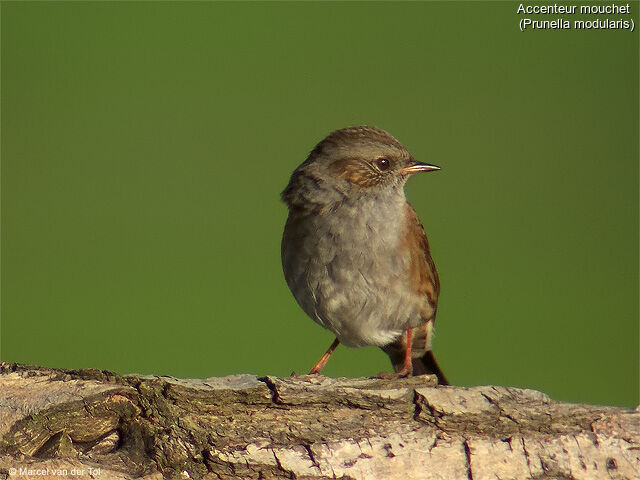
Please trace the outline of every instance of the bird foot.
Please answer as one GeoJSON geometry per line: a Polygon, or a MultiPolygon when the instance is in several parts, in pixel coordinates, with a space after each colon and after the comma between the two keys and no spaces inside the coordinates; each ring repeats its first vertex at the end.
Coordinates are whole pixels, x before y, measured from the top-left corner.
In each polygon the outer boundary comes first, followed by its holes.
{"type": "Polygon", "coordinates": [[[296,378],[310,376],[316,376],[314,377],[324,376],[318,372],[316,372],[312,371],[307,374],[298,374],[294,371],[292,371],[290,375],[290,378],[296,378]]]}
{"type": "Polygon", "coordinates": [[[407,378],[412,376],[412,368],[403,368],[395,373],[384,372],[377,374],[377,378],[389,380],[393,380],[403,378],[407,378]]]}

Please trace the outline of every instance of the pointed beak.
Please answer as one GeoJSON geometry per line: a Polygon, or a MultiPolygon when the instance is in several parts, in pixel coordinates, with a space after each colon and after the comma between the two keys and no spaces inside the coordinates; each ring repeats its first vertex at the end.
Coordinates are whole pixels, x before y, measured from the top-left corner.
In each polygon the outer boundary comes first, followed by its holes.
{"type": "Polygon", "coordinates": [[[414,161],[413,164],[400,170],[403,175],[408,175],[416,173],[433,171],[440,170],[440,167],[436,166],[437,165],[430,164],[414,161]]]}

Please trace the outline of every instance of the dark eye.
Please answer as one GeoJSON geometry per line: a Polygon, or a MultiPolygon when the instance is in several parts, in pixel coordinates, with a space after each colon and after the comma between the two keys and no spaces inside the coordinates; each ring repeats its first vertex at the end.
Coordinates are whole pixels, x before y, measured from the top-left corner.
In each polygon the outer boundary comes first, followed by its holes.
{"type": "Polygon", "coordinates": [[[388,159],[383,157],[376,159],[376,164],[379,169],[383,171],[388,169],[390,167],[390,163],[388,159]]]}

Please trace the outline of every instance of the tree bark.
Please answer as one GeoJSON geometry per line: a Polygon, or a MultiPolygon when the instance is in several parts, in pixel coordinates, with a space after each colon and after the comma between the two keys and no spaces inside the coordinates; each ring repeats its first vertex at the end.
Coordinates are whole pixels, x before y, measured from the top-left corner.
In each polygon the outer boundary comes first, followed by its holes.
{"type": "Polygon", "coordinates": [[[554,402],[540,392],[508,387],[435,387],[435,377],[425,376],[396,380],[369,378],[335,379],[319,376],[280,378],[248,375],[188,380],[165,377],[118,374],[91,369],[67,371],[2,363],[0,367],[0,478],[159,479],[378,479],[382,480],[443,479],[452,480],[513,479],[640,479],[640,411],[554,402]]]}

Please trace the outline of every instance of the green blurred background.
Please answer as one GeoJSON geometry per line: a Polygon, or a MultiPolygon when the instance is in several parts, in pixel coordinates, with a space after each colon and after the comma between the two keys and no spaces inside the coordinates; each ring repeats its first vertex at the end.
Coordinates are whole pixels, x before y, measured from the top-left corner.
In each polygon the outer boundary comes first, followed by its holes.
{"type": "MultiPolygon", "coordinates": [[[[68,368],[93,367],[118,371],[201,377],[245,373],[285,375],[309,370],[333,337],[306,317],[287,289],[280,267],[280,237],[287,210],[278,198],[291,172],[326,133],[349,124],[372,124],[386,129],[407,145],[416,158],[441,165],[443,171],[411,180],[407,194],[425,224],[442,281],[435,350],[443,368],[455,385],[500,384],[540,389],[560,400],[633,406],[638,403],[638,33],[627,31],[518,31],[517,2],[325,3],[12,2],[2,2],[2,292],[1,360],[68,368]]],[[[340,347],[326,369],[328,376],[366,376],[389,369],[388,358],[376,348],[352,349],[340,347]]],[[[638,2],[630,3],[637,23],[638,2]]]]}

